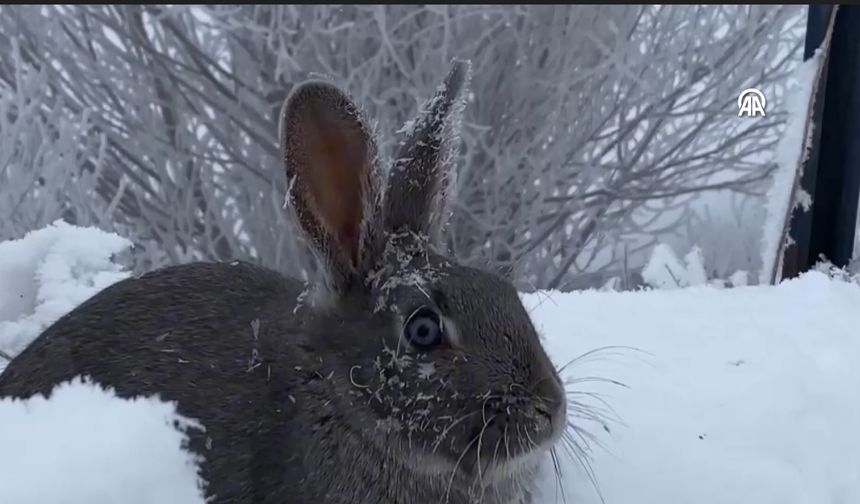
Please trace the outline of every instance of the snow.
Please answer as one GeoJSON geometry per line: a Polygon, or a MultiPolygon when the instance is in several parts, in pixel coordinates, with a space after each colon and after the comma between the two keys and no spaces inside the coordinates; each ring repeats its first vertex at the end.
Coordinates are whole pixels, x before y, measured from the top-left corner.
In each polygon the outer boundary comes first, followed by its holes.
{"type": "MultiPolygon", "coordinates": [[[[553,360],[560,365],[599,347],[618,346],[565,367],[562,378],[582,380],[567,387],[587,399],[586,393],[598,393],[613,409],[618,422],[609,424],[610,434],[598,424],[582,423],[605,447],[594,446],[592,467],[606,503],[785,504],[857,504],[860,500],[860,402],[856,399],[860,384],[860,309],[860,282],[836,280],[819,271],[778,285],[719,289],[710,287],[632,292],[537,293],[523,296],[553,360]],[[629,389],[608,383],[581,381],[589,377],[617,380],[629,389]]],[[[567,458],[564,466],[567,502],[594,504],[601,502],[582,470],[567,458]]],[[[556,495],[552,479],[545,486],[551,497],[556,495]]]]}
{"type": "MultiPolygon", "coordinates": [[[[103,288],[127,276],[121,267],[111,261],[111,256],[131,247],[131,242],[114,234],[94,228],[80,228],[58,221],[47,227],[31,232],[21,239],[0,242],[0,328],[0,351],[12,356],[24,348],[30,340],[61,316],[103,288]]],[[[7,364],[0,358],[0,373],[7,364]]]]}
{"type": "Polygon", "coordinates": [[[740,270],[736,272],[729,276],[728,281],[734,286],[744,286],[748,285],[749,281],[749,277],[748,272],[740,270]]]}
{"type": "MultiPolygon", "coordinates": [[[[573,421],[595,437],[590,452],[593,474],[607,504],[856,504],[860,499],[860,404],[855,395],[860,386],[860,309],[860,280],[815,271],[776,286],[745,286],[726,289],[710,285],[631,292],[543,292],[522,295],[552,359],[562,368],[570,396],[607,418],[606,426],[578,415],[573,421]]],[[[192,456],[182,448],[184,433],[171,424],[192,422],[177,417],[173,405],[154,398],[122,400],[96,386],[81,382],[60,386],[49,399],[0,400],[0,503],[201,503],[192,456]]],[[[57,224],[16,241],[0,243],[0,348],[16,352],[52,320],[94,291],[126,275],[110,258],[129,243],[105,232],[57,224]]],[[[585,472],[574,460],[562,455],[562,486],[568,503],[595,504],[603,502],[585,472]]],[[[543,503],[561,502],[552,471],[545,472],[543,503]]],[[[687,254],[686,262],[695,261],[696,254],[687,254]]]]}
{"type": "Polygon", "coordinates": [[[797,195],[793,195],[793,188],[802,175],[802,169],[797,168],[808,158],[810,143],[813,132],[811,123],[807,126],[807,119],[813,106],[815,82],[822,59],[820,48],[814,55],[795,69],[793,77],[794,87],[787,96],[784,107],[788,115],[788,120],[779,143],[774,151],[776,168],[771,178],[771,184],[765,197],[766,209],[762,240],[762,267],[759,274],[759,284],[770,284],[774,272],[781,263],[782,258],[778,256],[785,235],[784,231],[790,211],[799,203],[807,210],[812,197],[800,189],[797,195]]]}
{"type": "Polygon", "coordinates": [[[198,481],[196,459],[181,447],[186,435],[172,425],[177,422],[184,428],[200,428],[195,423],[177,415],[173,405],[154,398],[120,400],[110,391],[80,379],[56,387],[48,400],[41,395],[22,401],[0,400],[0,448],[0,501],[9,504],[103,504],[113,503],[134,504],[192,504],[204,502],[198,481]]]}
{"type": "Polygon", "coordinates": [[[642,271],[643,280],[651,286],[663,289],[679,288],[703,285],[708,283],[707,274],[704,267],[704,258],[700,247],[693,247],[685,256],[683,262],[678,258],[671,247],[665,244],[659,244],[653,248],[651,256],[642,271]]]}

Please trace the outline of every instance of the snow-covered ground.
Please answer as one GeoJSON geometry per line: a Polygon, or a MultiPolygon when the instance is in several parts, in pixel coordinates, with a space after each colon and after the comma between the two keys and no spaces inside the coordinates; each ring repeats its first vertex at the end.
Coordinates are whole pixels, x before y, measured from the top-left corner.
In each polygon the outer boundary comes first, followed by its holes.
{"type": "MultiPolygon", "coordinates": [[[[572,397],[614,420],[605,425],[574,419],[595,436],[590,463],[606,504],[857,504],[860,500],[860,300],[860,285],[815,272],[779,286],[723,289],[708,286],[641,292],[541,293],[523,296],[552,356],[560,366],[595,349],[563,369],[572,397]]],[[[183,436],[170,425],[177,419],[173,407],[154,398],[124,401],[96,386],[78,383],[61,387],[49,400],[0,401],[0,502],[12,504],[77,503],[201,503],[191,456],[181,449],[183,436]]],[[[109,258],[128,244],[125,240],[96,230],[56,225],[17,241],[0,243],[0,350],[14,354],[51,321],[94,292],[125,275],[109,258]]],[[[587,475],[572,460],[563,458],[563,484],[568,504],[601,503],[587,475]]],[[[560,502],[556,480],[547,472],[544,502],[560,502]]]]}
{"type": "MultiPolygon", "coordinates": [[[[623,382],[630,388],[590,382],[572,389],[601,393],[624,424],[611,427],[611,435],[592,428],[607,449],[594,448],[593,469],[607,503],[750,504],[860,504],[860,307],[860,284],[834,280],[822,273],[811,273],[775,287],[746,287],[720,290],[708,287],[629,293],[538,294],[525,297],[551,356],[560,365],[599,346],[631,346],[640,350],[612,349],[567,367],[563,374],[570,378],[598,377],[623,382]]],[[[600,503],[580,472],[568,474],[568,503],[600,503]]]]}

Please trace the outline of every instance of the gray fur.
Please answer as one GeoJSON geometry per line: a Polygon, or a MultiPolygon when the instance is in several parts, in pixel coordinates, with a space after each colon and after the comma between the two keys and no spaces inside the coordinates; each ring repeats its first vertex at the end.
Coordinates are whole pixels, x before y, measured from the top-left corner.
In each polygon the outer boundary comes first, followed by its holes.
{"type": "MultiPolygon", "coordinates": [[[[512,284],[495,275],[463,266],[440,253],[428,232],[437,216],[425,206],[445,188],[436,182],[421,189],[425,202],[417,206],[388,205],[387,210],[407,219],[381,218],[374,155],[358,165],[364,209],[358,263],[341,248],[356,242],[332,239],[325,216],[305,192],[306,167],[327,165],[300,164],[304,99],[326,108],[323,127],[366,129],[354,106],[330,85],[307,84],[288,99],[282,124],[285,159],[298,226],[327,271],[333,289],[324,289],[325,303],[297,303],[304,286],[271,270],[244,263],[198,263],[166,268],[109,286],[52,325],[0,374],[0,396],[26,397],[49,392],[57,384],[82,374],[113,388],[122,397],[157,394],[178,404],[179,414],[202,422],[206,431],[189,430],[190,449],[206,458],[199,468],[212,503],[529,503],[538,461],[559,438],[565,422],[566,404],[561,383],[512,284]],[[441,314],[451,344],[421,353],[401,335],[404,320],[422,304],[441,314]]],[[[422,157],[404,168],[428,182],[451,160],[415,148],[422,157]]],[[[456,65],[439,94],[447,101],[456,100],[462,83],[456,65]]],[[[392,174],[385,198],[407,194],[408,180],[392,174]]],[[[415,135],[440,131],[432,124],[415,135]]],[[[374,154],[373,146],[357,150],[374,154]]]]}

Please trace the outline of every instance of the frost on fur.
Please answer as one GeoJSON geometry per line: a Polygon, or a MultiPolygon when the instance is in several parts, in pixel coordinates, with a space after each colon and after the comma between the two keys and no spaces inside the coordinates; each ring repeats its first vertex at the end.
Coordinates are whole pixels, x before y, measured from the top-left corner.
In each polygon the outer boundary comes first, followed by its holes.
{"type": "Polygon", "coordinates": [[[395,305],[393,296],[398,288],[406,286],[414,287],[423,291],[425,286],[442,278],[442,273],[435,267],[430,264],[427,257],[431,246],[427,237],[408,231],[403,233],[391,233],[387,235],[381,256],[375,268],[368,272],[366,279],[367,284],[377,293],[377,302],[373,311],[377,312],[387,309],[395,310],[395,305]]]}
{"type": "Polygon", "coordinates": [[[456,158],[459,145],[459,134],[471,71],[469,62],[457,61],[444,81],[438,86],[434,95],[423,105],[418,119],[412,122],[407,134],[401,142],[389,176],[389,192],[386,198],[386,228],[396,231],[408,229],[429,236],[434,243],[440,243],[445,226],[450,216],[452,199],[456,189],[456,158]]]}

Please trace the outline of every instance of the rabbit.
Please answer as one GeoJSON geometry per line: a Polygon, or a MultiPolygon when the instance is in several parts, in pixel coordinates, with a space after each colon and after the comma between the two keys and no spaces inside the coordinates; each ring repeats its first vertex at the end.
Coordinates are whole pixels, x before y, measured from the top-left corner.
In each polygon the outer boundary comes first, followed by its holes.
{"type": "Polygon", "coordinates": [[[385,183],[375,136],[360,110],[340,88],[321,80],[301,82],[288,94],[280,113],[279,136],[288,186],[285,206],[318,269],[305,283],[248,262],[202,262],[166,267],[108,286],[51,325],[10,364],[0,378],[0,398],[48,394],[59,383],[81,376],[113,389],[119,397],[154,396],[175,402],[178,413],[201,423],[206,430],[188,429],[188,448],[202,458],[198,469],[209,503],[531,503],[541,465],[564,432],[567,412],[564,388],[512,283],[496,274],[460,264],[446,252],[445,235],[455,184],[459,126],[466,100],[471,64],[457,60],[399,145],[385,183]]]}

